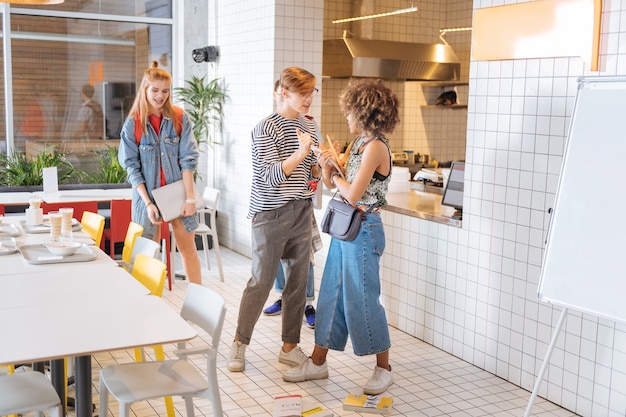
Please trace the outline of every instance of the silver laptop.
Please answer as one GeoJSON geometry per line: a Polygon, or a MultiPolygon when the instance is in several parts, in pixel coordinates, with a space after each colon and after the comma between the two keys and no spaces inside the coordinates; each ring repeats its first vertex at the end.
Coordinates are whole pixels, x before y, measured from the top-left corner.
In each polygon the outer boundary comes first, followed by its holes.
{"type": "MultiPolygon", "coordinates": [[[[186,193],[183,181],[180,180],[173,183],[154,189],[152,194],[163,221],[169,221],[179,217],[182,210],[182,207],[186,199],[186,193]]],[[[206,206],[196,185],[194,184],[195,190],[196,208],[198,209],[206,206]]]]}

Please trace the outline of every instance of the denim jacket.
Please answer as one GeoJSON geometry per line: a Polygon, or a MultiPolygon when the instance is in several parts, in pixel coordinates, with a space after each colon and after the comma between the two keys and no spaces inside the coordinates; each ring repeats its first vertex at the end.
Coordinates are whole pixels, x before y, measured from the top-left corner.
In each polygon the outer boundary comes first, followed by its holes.
{"type": "MultiPolygon", "coordinates": [[[[152,190],[160,186],[160,171],[163,170],[167,185],[182,179],[182,170],[196,171],[199,153],[197,143],[192,130],[192,125],[185,112],[183,115],[183,125],[180,138],[177,134],[172,119],[164,116],[161,123],[160,132],[158,136],[149,122],[147,122],[147,134],[143,132],[139,145],[136,144],[135,131],[135,118],[131,115],[126,119],[122,128],[118,159],[121,165],[127,172],[127,180],[133,187],[132,206],[132,220],[144,227],[143,235],[149,238],[154,237],[157,225],[151,223],[146,212],[146,206],[136,189],[137,185],[144,183],[152,200],[152,190]]],[[[198,228],[196,215],[180,217],[188,233],[198,228]]]]}

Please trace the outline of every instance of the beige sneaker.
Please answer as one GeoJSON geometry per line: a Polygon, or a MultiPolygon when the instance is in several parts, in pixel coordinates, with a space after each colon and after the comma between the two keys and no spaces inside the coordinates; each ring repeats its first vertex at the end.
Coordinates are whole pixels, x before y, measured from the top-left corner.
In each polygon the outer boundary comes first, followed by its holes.
{"type": "Polygon", "coordinates": [[[293,349],[287,353],[283,351],[282,346],[279,353],[278,360],[281,363],[286,364],[293,367],[298,366],[307,361],[308,357],[301,349],[298,345],[293,349]]]}
{"type": "Polygon", "coordinates": [[[377,395],[381,394],[387,390],[393,383],[393,375],[391,371],[380,367],[376,366],[372,375],[363,388],[364,394],[371,395],[377,395]]]}
{"type": "Polygon", "coordinates": [[[239,341],[233,341],[228,361],[227,367],[229,371],[234,372],[242,372],[245,368],[245,352],[247,345],[239,341]]]}
{"type": "Polygon", "coordinates": [[[308,358],[300,366],[291,368],[283,372],[283,380],[287,382],[300,382],[310,380],[324,379],[328,378],[328,369],[326,360],[322,365],[317,365],[313,363],[312,359],[308,358]]]}

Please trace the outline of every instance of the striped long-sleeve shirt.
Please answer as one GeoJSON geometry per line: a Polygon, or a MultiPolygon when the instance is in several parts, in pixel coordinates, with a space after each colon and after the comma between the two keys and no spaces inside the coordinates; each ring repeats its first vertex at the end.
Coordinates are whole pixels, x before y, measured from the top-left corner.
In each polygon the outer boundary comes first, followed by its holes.
{"type": "Polygon", "coordinates": [[[252,132],[252,153],[253,173],[250,203],[248,217],[252,218],[258,212],[276,209],[291,201],[313,197],[313,191],[307,183],[311,178],[311,167],[318,162],[316,156],[311,152],[288,177],[282,171],[282,161],[288,158],[298,149],[299,145],[296,129],[309,133],[317,146],[319,141],[315,122],[312,117],[301,115],[296,119],[286,118],[274,113],[258,123],[252,132]]]}

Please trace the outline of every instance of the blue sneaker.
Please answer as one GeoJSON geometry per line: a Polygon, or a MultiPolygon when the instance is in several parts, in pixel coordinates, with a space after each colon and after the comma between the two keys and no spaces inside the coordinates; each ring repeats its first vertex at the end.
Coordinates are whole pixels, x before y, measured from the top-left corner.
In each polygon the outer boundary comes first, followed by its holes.
{"type": "Polygon", "coordinates": [[[263,310],[264,315],[271,315],[269,316],[277,315],[281,314],[282,308],[282,299],[278,299],[278,300],[274,302],[274,303],[263,310]]]}
{"type": "Polygon", "coordinates": [[[309,305],[310,306],[306,306],[304,313],[306,322],[308,327],[313,329],[314,327],[315,329],[315,316],[316,312],[314,307],[309,305]]]}

